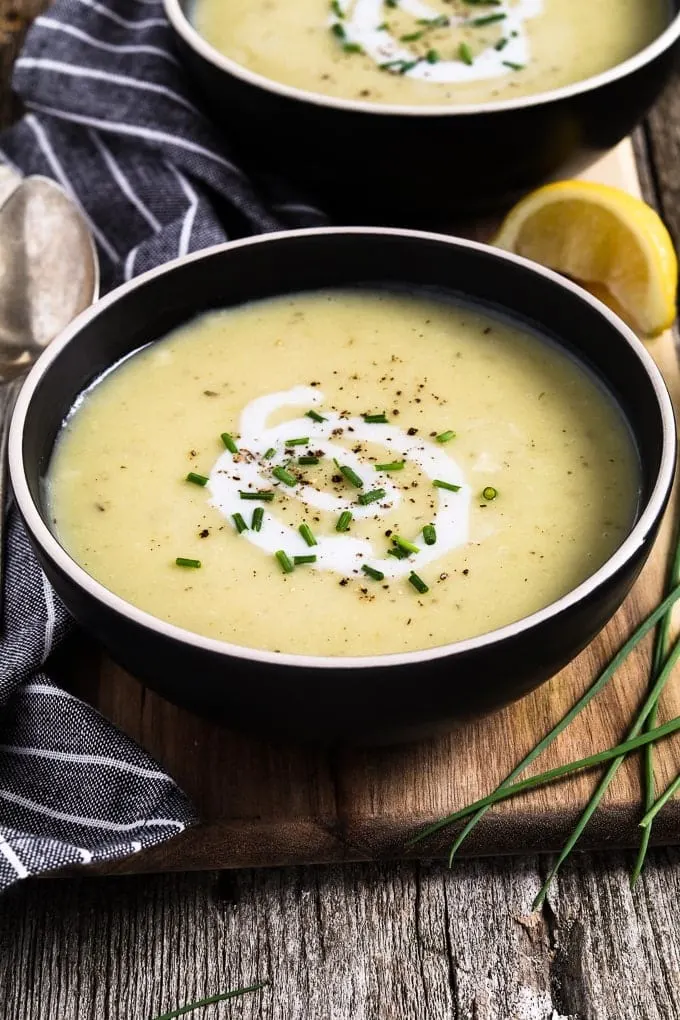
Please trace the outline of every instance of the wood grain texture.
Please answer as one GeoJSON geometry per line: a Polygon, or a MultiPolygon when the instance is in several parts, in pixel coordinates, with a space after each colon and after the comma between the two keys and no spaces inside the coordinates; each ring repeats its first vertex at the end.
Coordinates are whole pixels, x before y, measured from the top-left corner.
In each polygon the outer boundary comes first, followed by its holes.
{"type": "MultiPolygon", "coordinates": [[[[106,868],[121,872],[378,859],[405,856],[404,845],[423,825],[490,792],[581,695],[624,641],[660,600],[667,563],[669,521],[637,586],[611,624],[574,663],[533,695],[491,717],[460,727],[444,738],[403,748],[325,750],[272,744],[237,734],[178,709],[148,691],[105,657],[92,663],[82,694],[153,754],[194,800],[204,821],[202,826],[144,854],[106,868]]],[[[488,814],[465,845],[464,852],[472,855],[552,850],[562,845],[599,778],[585,774],[511,801],[488,814]]],[[[536,772],[616,744],[627,731],[649,682],[650,645],[649,641],[629,658],[607,690],[577,719],[535,766],[536,772]]],[[[619,773],[584,838],[584,846],[628,846],[637,843],[640,795],[638,762],[631,760],[619,773]]],[[[632,145],[626,143],[589,172],[590,177],[638,191],[639,185],[632,145]]],[[[673,338],[668,334],[648,347],[664,372],[680,408],[680,376],[673,338]]],[[[667,741],[656,756],[659,782],[663,788],[680,770],[680,741],[667,741]]],[[[680,803],[669,804],[655,829],[655,838],[664,842],[680,840],[680,803]]],[[[447,852],[451,834],[446,833],[413,850],[414,855],[438,856],[447,852]]],[[[673,685],[664,703],[664,717],[680,715],[680,687],[673,685]]]]}

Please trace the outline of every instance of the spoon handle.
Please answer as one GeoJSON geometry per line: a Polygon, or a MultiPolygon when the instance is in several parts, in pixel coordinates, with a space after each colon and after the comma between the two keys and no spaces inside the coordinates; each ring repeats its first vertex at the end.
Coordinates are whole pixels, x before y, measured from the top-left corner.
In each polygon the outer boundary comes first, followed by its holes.
{"type": "Polygon", "coordinates": [[[0,627],[2,627],[3,615],[5,548],[6,542],[6,523],[8,508],[8,471],[7,452],[10,423],[15,402],[24,379],[20,377],[0,385],[0,398],[2,405],[0,412],[0,627]]]}

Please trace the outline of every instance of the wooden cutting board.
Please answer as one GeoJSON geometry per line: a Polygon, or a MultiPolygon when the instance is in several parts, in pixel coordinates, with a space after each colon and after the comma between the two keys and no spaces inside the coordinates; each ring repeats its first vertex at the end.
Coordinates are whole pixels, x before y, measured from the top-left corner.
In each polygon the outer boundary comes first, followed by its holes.
{"type": "MultiPolygon", "coordinates": [[[[272,743],[239,734],[176,708],[143,687],[94,648],[86,666],[71,677],[74,688],[146,749],[170,772],[195,803],[204,823],[166,844],[105,869],[109,873],[309,863],[405,856],[404,843],[427,823],[491,791],[579,697],[627,637],[661,599],[672,524],[668,519],[651,558],[629,599],[604,632],[577,660],[534,694],[491,717],[459,728],[448,736],[423,744],[391,749],[330,751],[272,743]]],[[[487,815],[464,847],[468,854],[545,851],[560,847],[585,804],[599,775],[591,772],[511,801],[487,815]]],[[[650,641],[633,654],[612,683],[543,756],[535,768],[538,772],[617,743],[627,730],[649,681],[650,641]]],[[[633,760],[622,768],[588,830],[583,846],[624,846],[636,844],[640,805],[639,761],[633,760]]],[[[640,193],[632,145],[626,141],[586,175],[640,193]]],[[[671,333],[649,345],[670,386],[675,405],[680,408],[680,374],[671,333]]],[[[661,789],[680,771],[680,741],[666,741],[657,753],[657,776],[661,789]]],[[[680,801],[667,806],[654,831],[658,841],[680,841],[680,801]]],[[[665,696],[661,718],[680,715],[680,680],[676,679],[665,696]]],[[[446,851],[449,837],[427,845],[427,856],[446,851]]]]}

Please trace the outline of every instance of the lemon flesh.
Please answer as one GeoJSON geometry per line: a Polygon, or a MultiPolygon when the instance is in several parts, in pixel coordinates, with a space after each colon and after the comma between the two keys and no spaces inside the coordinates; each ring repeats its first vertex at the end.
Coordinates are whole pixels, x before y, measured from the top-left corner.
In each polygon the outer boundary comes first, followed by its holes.
{"type": "Polygon", "coordinates": [[[657,213],[643,201],[618,188],[591,182],[573,180],[548,185],[531,193],[510,211],[493,243],[500,248],[517,253],[575,279],[611,307],[645,337],[657,336],[670,326],[675,319],[678,275],[678,262],[670,235],[657,213]]]}

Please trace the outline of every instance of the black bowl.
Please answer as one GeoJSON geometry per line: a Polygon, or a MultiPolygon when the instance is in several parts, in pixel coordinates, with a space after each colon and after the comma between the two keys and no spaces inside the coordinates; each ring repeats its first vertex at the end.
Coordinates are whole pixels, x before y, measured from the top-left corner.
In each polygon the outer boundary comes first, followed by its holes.
{"type": "Polygon", "coordinates": [[[164,0],[181,58],[203,94],[211,116],[254,164],[287,176],[339,222],[393,223],[399,226],[442,226],[449,217],[460,217],[508,204],[525,191],[558,174],[572,176],[628,135],[653,104],[672,72],[680,47],[680,13],[658,39],[635,56],[607,72],[558,90],[513,100],[464,106],[395,106],[333,98],[280,84],[249,70],[219,53],[198,34],[184,13],[189,0],[164,0]]]}
{"type": "Polygon", "coordinates": [[[482,245],[437,235],[373,228],[351,228],[271,234],[199,252],[135,279],[98,302],[50,345],[31,372],[18,400],[10,435],[10,469],[17,503],[46,575],[75,618],[105,645],[115,659],[171,701],[224,719],[237,726],[326,741],[394,742],[424,736],[451,726],[452,721],[491,710],[524,695],[558,671],[596,635],[624,599],[650,551],[669,493],[674,472],[676,441],[672,406],[661,376],[645,348],[615,315],[572,283],[525,260],[482,245]],[[590,366],[619,401],[638,445],[642,467],[641,496],[638,520],[618,551],[591,577],[560,600],[532,616],[481,637],[419,652],[360,658],[314,657],[252,650],[196,635],[139,611],[94,580],[68,556],[52,534],[43,501],[42,484],[59,427],[78,394],[113,363],[204,310],[301,290],[381,282],[433,287],[502,312],[543,332],[590,366]]]}

